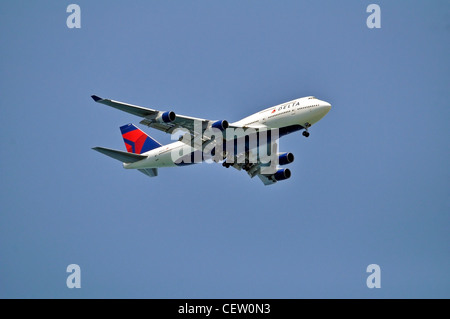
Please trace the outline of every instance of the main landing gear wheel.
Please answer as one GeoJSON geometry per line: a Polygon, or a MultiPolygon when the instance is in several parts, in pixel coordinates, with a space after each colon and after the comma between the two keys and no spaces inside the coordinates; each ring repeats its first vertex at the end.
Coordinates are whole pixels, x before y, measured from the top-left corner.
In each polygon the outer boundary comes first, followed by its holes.
{"type": "Polygon", "coordinates": [[[302,134],[303,136],[308,137],[310,136],[310,133],[307,131],[303,131],[302,134]]]}
{"type": "Polygon", "coordinates": [[[229,163],[225,162],[224,161],[222,165],[226,168],[228,168],[232,165],[229,163]]]}

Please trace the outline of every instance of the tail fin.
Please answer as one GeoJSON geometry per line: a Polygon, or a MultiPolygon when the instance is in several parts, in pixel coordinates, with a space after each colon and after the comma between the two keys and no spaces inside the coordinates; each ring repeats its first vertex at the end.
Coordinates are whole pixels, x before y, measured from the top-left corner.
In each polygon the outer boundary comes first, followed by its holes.
{"type": "Polygon", "coordinates": [[[125,143],[126,148],[129,153],[141,154],[156,148],[163,146],[152,138],[146,134],[134,125],[131,123],[120,127],[121,132],[125,143]]]}

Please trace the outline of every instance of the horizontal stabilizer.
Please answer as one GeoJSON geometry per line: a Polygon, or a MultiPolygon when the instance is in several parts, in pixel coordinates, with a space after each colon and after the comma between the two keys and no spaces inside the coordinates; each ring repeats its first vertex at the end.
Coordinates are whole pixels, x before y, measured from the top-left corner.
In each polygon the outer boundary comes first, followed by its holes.
{"type": "Polygon", "coordinates": [[[93,150],[95,150],[110,157],[120,161],[124,163],[133,163],[141,160],[147,158],[147,156],[126,152],[121,151],[117,150],[100,147],[94,147],[93,150]]]}

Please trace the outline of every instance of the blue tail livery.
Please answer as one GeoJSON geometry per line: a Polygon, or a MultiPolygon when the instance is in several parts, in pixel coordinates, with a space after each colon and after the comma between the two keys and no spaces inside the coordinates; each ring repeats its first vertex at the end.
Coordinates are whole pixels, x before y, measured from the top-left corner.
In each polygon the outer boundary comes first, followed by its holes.
{"type": "Polygon", "coordinates": [[[131,123],[120,127],[121,132],[123,137],[126,148],[129,153],[141,154],[162,146],[162,145],[152,138],[145,133],[134,125],[131,123]]]}

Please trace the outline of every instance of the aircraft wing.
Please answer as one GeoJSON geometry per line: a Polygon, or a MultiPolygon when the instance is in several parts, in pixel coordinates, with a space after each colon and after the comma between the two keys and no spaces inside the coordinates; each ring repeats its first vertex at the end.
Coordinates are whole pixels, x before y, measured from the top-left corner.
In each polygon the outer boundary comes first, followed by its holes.
{"type": "Polygon", "coordinates": [[[215,121],[176,114],[172,111],[166,111],[166,112],[134,105],[109,99],[104,99],[92,94],[93,100],[98,103],[104,104],[117,109],[144,118],[139,123],[159,130],[168,133],[172,133],[177,129],[182,129],[189,132],[192,136],[200,134],[209,127],[216,127],[220,129],[226,129],[229,125],[226,120],[219,121],[215,121]]]}
{"type": "Polygon", "coordinates": [[[270,185],[276,183],[277,181],[272,178],[271,177],[266,175],[259,174],[257,175],[264,184],[265,186],[270,185]]]}
{"type": "Polygon", "coordinates": [[[246,171],[248,175],[252,178],[256,176],[267,186],[275,183],[281,180],[288,179],[291,174],[289,169],[285,169],[277,167],[270,169],[267,164],[263,164],[259,161],[251,165],[242,163],[233,164],[230,166],[240,171],[242,170],[246,171]]]}
{"type": "Polygon", "coordinates": [[[267,186],[282,180],[290,178],[291,174],[290,170],[281,168],[278,166],[291,163],[294,159],[293,154],[291,159],[280,162],[280,159],[278,151],[278,143],[273,143],[272,146],[271,154],[276,154],[267,158],[266,158],[263,163],[258,155],[260,152],[260,147],[267,147],[267,145],[259,146],[257,152],[252,154],[256,149],[248,151],[238,154],[232,159],[232,163],[228,164],[227,165],[226,160],[221,164],[225,167],[232,167],[240,171],[243,170],[252,178],[256,176],[267,186]]]}
{"type": "MultiPolygon", "coordinates": [[[[283,175],[285,171],[284,169],[275,168],[275,170],[269,171],[264,171],[264,169],[268,169],[268,166],[264,165],[259,161],[251,165],[241,163],[230,165],[234,168],[240,171],[242,170],[246,171],[248,175],[252,178],[256,176],[267,186],[276,183],[279,179],[275,178],[275,174],[278,174],[277,177],[283,175]]],[[[290,170],[288,173],[290,177],[290,170]]],[[[286,178],[281,178],[284,179],[286,178]]]]}

